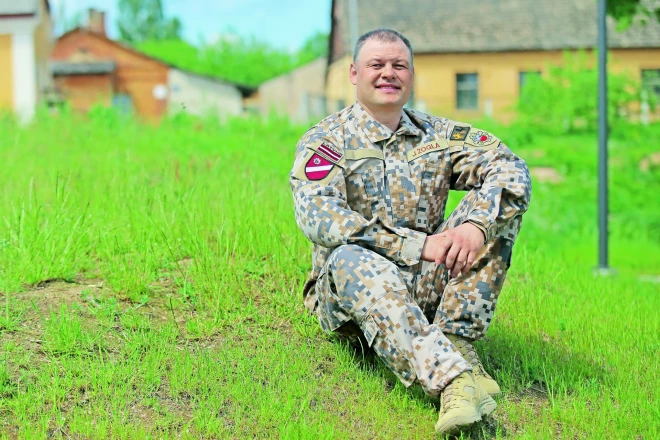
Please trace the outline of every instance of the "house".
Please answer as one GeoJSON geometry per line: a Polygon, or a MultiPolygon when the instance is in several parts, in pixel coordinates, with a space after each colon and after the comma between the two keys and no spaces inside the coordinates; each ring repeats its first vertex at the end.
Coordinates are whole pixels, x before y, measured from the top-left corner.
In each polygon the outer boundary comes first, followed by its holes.
{"type": "Polygon", "coordinates": [[[52,25],[49,1],[45,0],[0,0],[0,110],[14,111],[24,122],[33,116],[37,105],[42,101],[45,91],[53,84],[47,59],[52,46],[52,25]]]}
{"type": "Polygon", "coordinates": [[[51,56],[56,87],[75,110],[86,111],[95,104],[118,107],[124,111],[131,111],[147,120],[156,121],[169,112],[184,111],[198,115],[211,113],[222,116],[242,114],[243,108],[242,98],[253,89],[186,71],[144,54],[107,37],[104,12],[90,9],[88,25],[71,30],[58,38],[51,56]]]}
{"type": "MultiPolygon", "coordinates": [[[[597,43],[597,2],[593,0],[490,0],[423,0],[332,0],[332,20],[329,61],[326,84],[326,95],[329,111],[335,111],[355,101],[354,90],[348,79],[352,50],[350,30],[349,3],[355,2],[357,35],[382,27],[395,29],[407,36],[415,51],[415,88],[412,106],[431,113],[465,120],[486,115],[506,121],[512,116],[512,108],[526,79],[547,70],[548,65],[561,65],[565,50],[594,49],[597,43]]],[[[636,25],[623,32],[616,32],[614,21],[608,19],[608,32],[612,69],[627,72],[635,78],[643,80],[660,95],[660,83],[654,83],[660,70],[660,23],[650,22],[645,26],[636,25]]]]}
{"type": "Polygon", "coordinates": [[[271,112],[288,115],[292,120],[300,122],[308,122],[312,120],[321,118],[326,114],[325,91],[325,73],[327,66],[327,59],[323,57],[310,62],[292,71],[269,80],[259,85],[259,112],[262,116],[266,116],[271,112]]]}

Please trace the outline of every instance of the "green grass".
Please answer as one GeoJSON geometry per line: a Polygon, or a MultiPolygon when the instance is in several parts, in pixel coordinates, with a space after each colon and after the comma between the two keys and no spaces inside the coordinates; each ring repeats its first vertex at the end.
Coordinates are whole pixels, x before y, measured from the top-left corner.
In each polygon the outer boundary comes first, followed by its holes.
{"type": "MultiPolygon", "coordinates": [[[[362,354],[325,336],[302,306],[301,286],[310,267],[309,245],[295,227],[287,177],[296,141],[306,129],[278,121],[233,120],[224,125],[179,117],[153,128],[98,111],[83,121],[67,116],[40,119],[32,126],[18,129],[9,118],[0,119],[0,161],[5,165],[0,189],[0,438],[320,438],[432,438],[438,407],[416,387],[405,389],[370,353],[362,354]]],[[[596,138],[584,135],[551,138],[535,135],[531,142],[508,142],[533,166],[552,166],[565,177],[561,184],[534,182],[533,201],[514,252],[513,264],[488,337],[477,345],[481,356],[504,390],[494,417],[464,436],[474,438],[658,438],[660,387],[658,364],[660,324],[660,285],[638,277],[660,274],[660,168],[640,172],[637,162],[657,149],[660,132],[636,130],[611,142],[611,262],[620,275],[610,279],[592,275],[596,262],[596,138]]]]}

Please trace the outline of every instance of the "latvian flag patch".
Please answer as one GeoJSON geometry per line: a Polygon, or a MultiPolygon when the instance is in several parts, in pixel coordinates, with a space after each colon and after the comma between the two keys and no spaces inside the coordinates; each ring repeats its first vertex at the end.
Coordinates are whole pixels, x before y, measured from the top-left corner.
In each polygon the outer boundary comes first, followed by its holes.
{"type": "Polygon", "coordinates": [[[342,158],[342,154],[324,144],[321,144],[317,149],[317,151],[324,155],[333,161],[337,162],[342,158]]]}
{"type": "Polygon", "coordinates": [[[315,153],[314,153],[307,163],[305,167],[305,173],[308,179],[312,181],[316,181],[321,180],[328,176],[330,172],[335,165],[326,159],[315,153]]]}

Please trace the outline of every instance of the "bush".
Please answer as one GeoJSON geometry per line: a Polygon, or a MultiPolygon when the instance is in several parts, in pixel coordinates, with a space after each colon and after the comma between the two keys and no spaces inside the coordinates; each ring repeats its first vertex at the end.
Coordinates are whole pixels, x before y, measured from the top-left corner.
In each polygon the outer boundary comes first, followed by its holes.
{"type": "MultiPolygon", "coordinates": [[[[598,70],[591,64],[585,52],[565,53],[563,66],[549,66],[547,75],[529,78],[516,105],[518,116],[518,124],[553,134],[591,132],[597,130],[598,112],[598,70]]],[[[629,119],[631,106],[641,100],[641,85],[625,74],[608,72],[608,116],[610,126],[629,119]]]]}

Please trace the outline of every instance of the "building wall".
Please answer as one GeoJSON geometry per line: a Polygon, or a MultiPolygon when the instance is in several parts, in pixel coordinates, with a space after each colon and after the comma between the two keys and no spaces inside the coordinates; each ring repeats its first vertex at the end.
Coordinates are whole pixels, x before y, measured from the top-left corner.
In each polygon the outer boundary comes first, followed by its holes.
{"type": "Polygon", "coordinates": [[[113,79],[111,75],[107,74],[93,75],[57,76],[55,79],[55,86],[59,89],[65,91],[65,99],[70,103],[73,110],[85,112],[89,110],[93,105],[98,104],[110,106],[112,102],[113,90],[113,79]]]}
{"type": "Polygon", "coordinates": [[[13,109],[13,72],[11,67],[12,57],[12,35],[0,35],[0,66],[5,66],[0,69],[0,111],[13,109]]]}
{"type": "Polygon", "coordinates": [[[264,83],[259,87],[260,103],[260,114],[266,117],[271,111],[281,115],[288,115],[292,120],[306,122],[324,117],[326,113],[324,79],[327,62],[325,58],[319,58],[287,74],[279,76],[264,83]]]}
{"type": "Polygon", "coordinates": [[[6,78],[11,78],[11,100],[6,99],[6,86],[0,86],[3,91],[0,94],[7,107],[11,108],[22,121],[28,121],[34,113],[37,102],[36,71],[36,60],[34,48],[34,34],[39,20],[34,16],[12,16],[0,18],[0,35],[4,36],[1,50],[6,58],[8,51],[10,59],[2,67],[2,75],[6,78]],[[9,51],[6,47],[12,47],[9,51]],[[7,46],[8,41],[10,46],[7,46]]]}
{"type": "Polygon", "coordinates": [[[170,69],[168,76],[169,91],[168,108],[169,112],[183,111],[200,116],[211,114],[224,118],[228,116],[241,114],[243,107],[242,96],[239,90],[234,86],[176,69],[170,69]]]}
{"type": "MultiPolygon", "coordinates": [[[[496,119],[506,122],[511,120],[514,115],[512,108],[520,94],[519,75],[520,71],[547,71],[549,65],[562,65],[563,53],[559,51],[462,54],[420,54],[415,56],[415,100],[414,107],[433,114],[449,117],[459,120],[468,120],[480,117],[488,113],[496,119]],[[457,73],[478,73],[478,110],[456,110],[456,77],[457,73]]],[[[621,49],[611,51],[610,65],[613,72],[626,72],[639,81],[642,69],[660,69],[660,48],[654,49],[625,50],[621,49]]],[[[337,101],[343,99],[349,104],[355,101],[355,93],[347,75],[351,58],[345,57],[330,66],[327,83],[328,111],[336,111],[337,101]]]]}
{"type": "Polygon", "coordinates": [[[114,61],[117,66],[115,74],[115,93],[131,98],[132,106],[136,113],[150,120],[157,120],[167,111],[167,99],[159,99],[154,96],[155,87],[166,87],[168,83],[168,66],[158,61],[149,58],[102,37],[83,30],[77,30],[62,36],[56,43],[50,59],[57,61],[114,61]]]}

